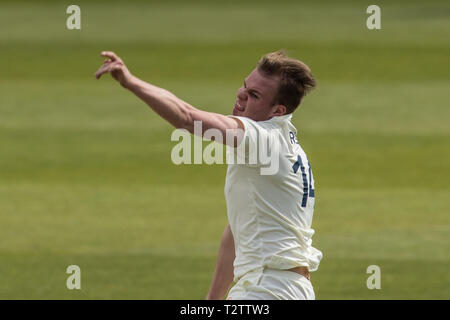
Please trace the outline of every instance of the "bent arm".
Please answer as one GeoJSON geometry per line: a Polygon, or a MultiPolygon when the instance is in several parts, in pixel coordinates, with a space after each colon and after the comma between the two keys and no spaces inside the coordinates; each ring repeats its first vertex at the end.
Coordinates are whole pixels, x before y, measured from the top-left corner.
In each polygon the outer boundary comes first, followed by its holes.
{"type": "MultiPolygon", "coordinates": [[[[235,118],[226,116],[216,113],[208,112],[195,108],[168,91],[146,82],[138,78],[131,74],[121,59],[114,52],[102,52],[102,56],[108,58],[96,73],[97,80],[105,73],[110,73],[121,85],[129,90],[146,103],[159,115],[177,128],[187,129],[189,132],[194,133],[194,121],[202,121],[202,134],[207,130],[212,128],[217,129],[221,132],[223,137],[226,137],[226,130],[244,129],[242,122],[235,118]]],[[[236,144],[237,140],[233,143],[236,144]]]]}
{"type": "Polygon", "coordinates": [[[243,128],[241,122],[234,118],[215,113],[204,111],[196,108],[184,101],[165,89],[158,87],[132,76],[131,80],[125,87],[146,103],[159,115],[177,128],[187,129],[189,132],[194,133],[194,121],[202,121],[202,134],[207,130],[213,128],[220,130],[224,137],[227,129],[233,130],[240,127],[243,128]]]}
{"type": "Polygon", "coordinates": [[[234,269],[233,265],[235,257],[235,250],[234,239],[229,225],[228,224],[223,233],[218,255],[217,262],[209,292],[208,293],[206,299],[209,300],[219,300],[224,298],[227,293],[230,286],[233,281],[234,273],[234,269]]]}

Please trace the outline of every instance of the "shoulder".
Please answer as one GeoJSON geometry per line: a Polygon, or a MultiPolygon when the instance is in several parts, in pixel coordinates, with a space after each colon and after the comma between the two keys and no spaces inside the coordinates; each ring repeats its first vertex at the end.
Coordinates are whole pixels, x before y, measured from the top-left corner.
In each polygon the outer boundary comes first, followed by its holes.
{"type": "Polygon", "coordinates": [[[282,123],[278,121],[274,118],[268,120],[262,121],[256,121],[250,118],[241,116],[230,116],[235,119],[240,123],[242,124],[242,128],[246,130],[262,130],[281,129],[282,127],[282,123]]]}

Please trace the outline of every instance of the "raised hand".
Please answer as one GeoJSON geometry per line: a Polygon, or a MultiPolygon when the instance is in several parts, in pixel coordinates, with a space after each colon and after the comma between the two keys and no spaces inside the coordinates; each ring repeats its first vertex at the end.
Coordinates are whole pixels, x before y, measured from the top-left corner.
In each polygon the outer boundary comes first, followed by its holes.
{"type": "Polygon", "coordinates": [[[107,58],[102,66],[98,70],[95,74],[96,79],[99,79],[103,74],[107,73],[111,73],[112,77],[118,81],[122,86],[126,87],[131,80],[132,76],[122,60],[113,52],[107,51],[103,51],[100,55],[107,58]]]}

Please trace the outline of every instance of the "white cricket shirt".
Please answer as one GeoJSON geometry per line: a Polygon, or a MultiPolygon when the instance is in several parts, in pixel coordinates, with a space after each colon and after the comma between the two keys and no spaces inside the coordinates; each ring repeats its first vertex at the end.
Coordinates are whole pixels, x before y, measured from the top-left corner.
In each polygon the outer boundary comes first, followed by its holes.
{"type": "MultiPolygon", "coordinates": [[[[265,165],[259,161],[252,164],[229,164],[226,177],[225,192],[229,222],[235,243],[234,280],[238,279],[249,271],[264,267],[276,269],[288,269],[299,266],[307,266],[311,272],[317,269],[323,254],[312,246],[312,238],[314,231],[311,227],[314,208],[314,180],[310,164],[305,153],[296,139],[297,131],[291,122],[292,113],[265,121],[256,122],[246,117],[234,117],[241,120],[245,128],[243,140],[247,149],[244,156],[248,158],[256,148],[259,137],[271,136],[270,151],[278,149],[276,156],[279,163],[278,171],[271,175],[261,175],[261,169],[265,165]]],[[[229,152],[236,153],[238,148],[228,148],[229,152]]]]}

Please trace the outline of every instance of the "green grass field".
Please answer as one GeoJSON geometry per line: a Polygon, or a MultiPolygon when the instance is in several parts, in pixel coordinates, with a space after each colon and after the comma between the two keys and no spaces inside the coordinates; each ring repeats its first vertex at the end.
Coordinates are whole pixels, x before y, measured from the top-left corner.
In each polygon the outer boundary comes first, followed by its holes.
{"type": "Polygon", "coordinates": [[[143,103],[107,77],[96,82],[93,75],[103,61],[99,52],[111,49],[121,56],[135,75],[170,90],[196,107],[230,115],[238,88],[263,54],[281,48],[310,65],[319,84],[294,115],[300,141],[314,168],[316,195],[313,244],[325,254],[318,271],[311,275],[318,299],[450,299],[450,124],[450,3],[446,1],[380,1],[382,30],[373,31],[366,29],[366,8],[372,1],[334,2],[213,1],[179,2],[75,2],[81,7],[82,29],[70,31],[65,26],[69,1],[48,2],[2,1],[0,5],[0,278],[0,299],[203,299],[209,289],[222,231],[227,223],[224,193],[225,165],[173,165],[170,159],[172,128],[143,103]],[[72,263],[81,267],[81,290],[67,290],[65,269],[72,263]],[[370,264],[381,267],[381,290],[368,290],[366,269],[370,264]]]}

